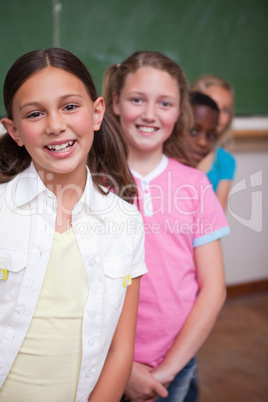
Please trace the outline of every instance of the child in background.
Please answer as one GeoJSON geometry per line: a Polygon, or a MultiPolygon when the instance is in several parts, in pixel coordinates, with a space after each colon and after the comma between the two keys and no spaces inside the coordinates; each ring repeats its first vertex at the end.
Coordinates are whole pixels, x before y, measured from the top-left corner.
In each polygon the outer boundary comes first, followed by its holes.
{"type": "Polygon", "coordinates": [[[224,210],[225,210],[231,185],[235,172],[235,158],[228,152],[224,148],[232,138],[232,133],[231,126],[234,113],[234,92],[230,84],[221,78],[211,74],[198,78],[193,84],[191,88],[194,91],[199,91],[211,97],[218,105],[220,112],[218,128],[218,136],[216,145],[212,151],[200,163],[198,167],[206,173],[213,186],[213,188],[224,210]]]}
{"type": "Polygon", "coordinates": [[[187,137],[187,142],[189,153],[195,167],[197,167],[201,162],[212,150],[217,138],[217,131],[219,116],[219,109],[216,103],[208,96],[200,92],[194,91],[190,93],[190,102],[193,114],[193,124],[187,137]]]}
{"type": "MultiPolygon", "coordinates": [[[[217,137],[217,130],[219,118],[219,109],[216,103],[208,96],[200,92],[192,91],[190,94],[190,103],[192,108],[193,118],[192,128],[191,128],[187,137],[187,143],[189,152],[193,162],[194,166],[198,166],[201,162],[212,150],[215,144],[217,137]]],[[[192,379],[185,401],[188,402],[197,401],[199,390],[197,376],[197,371],[192,379]]]]}
{"type": "Polygon", "coordinates": [[[82,402],[119,401],[130,374],[132,363],[139,290],[139,277],[145,273],[142,220],[136,208],[114,194],[119,193],[125,198],[134,197],[135,191],[127,165],[125,147],[116,124],[106,116],[103,98],[97,96],[95,86],[87,69],[77,57],[63,49],[52,48],[45,51],[34,51],[21,56],[8,71],[4,86],[4,99],[7,116],[1,120],[8,134],[1,136],[0,170],[2,183],[0,187],[0,265],[0,362],[0,401],[40,402],[51,401],[82,402]],[[121,232],[115,235],[114,230],[119,227],[121,232]]]}
{"type": "Polygon", "coordinates": [[[181,67],[163,54],[156,52],[136,52],[121,64],[111,66],[104,75],[103,92],[107,107],[118,119],[125,134],[129,149],[129,165],[137,183],[139,191],[138,201],[144,221],[145,235],[145,258],[149,273],[143,279],[141,284],[135,347],[135,354],[131,377],[125,391],[125,400],[138,401],[183,401],[196,367],[195,354],[208,336],[225,299],[225,288],[224,269],[219,239],[229,231],[223,211],[207,178],[202,172],[188,165],[185,140],[190,128],[189,94],[186,80],[181,67]]]}

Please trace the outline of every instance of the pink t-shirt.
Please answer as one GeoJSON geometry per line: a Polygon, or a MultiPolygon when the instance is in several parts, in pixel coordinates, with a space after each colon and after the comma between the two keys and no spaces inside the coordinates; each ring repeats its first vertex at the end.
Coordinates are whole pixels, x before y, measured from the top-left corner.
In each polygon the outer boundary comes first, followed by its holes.
{"type": "Polygon", "coordinates": [[[134,360],[155,367],[159,365],[172,345],[183,325],[195,302],[198,290],[198,286],[193,255],[193,248],[220,238],[229,233],[229,228],[224,213],[212,188],[206,176],[200,171],[163,156],[159,165],[144,178],[132,169],[132,171],[139,189],[139,207],[144,220],[145,238],[145,260],[149,273],[142,278],[141,285],[135,347],[135,355],[134,360]]]}

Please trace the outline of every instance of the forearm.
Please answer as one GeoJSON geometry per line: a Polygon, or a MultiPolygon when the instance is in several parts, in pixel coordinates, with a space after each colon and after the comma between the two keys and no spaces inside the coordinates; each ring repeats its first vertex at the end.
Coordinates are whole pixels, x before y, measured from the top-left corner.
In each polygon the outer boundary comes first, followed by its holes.
{"type": "Polygon", "coordinates": [[[231,180],[221,180],[218,185],[216,192],[217,197],[224,211],[226,210],[227,202],[228,202],[228,198],[232,182],[231,180]]]}
{"type": "Polygon", "coordinates": [[[195,303],[185,323],[172,346],[161,365],[156,369],[155,374],[158,380],[161,374],[161,382],[173,379],[178,372],[183,368],[196,353],[208,336],[214,324],[220,310],[225,300],[226,292],[224,270],[223,261],[221,251],[220,241],[215,241],[211,243],[197,248],[194,250],[197,273],[197,278],[200,290],[195,303]]]}
{"type": "Polygon", "coordinates": [[[117,402],[121,399],[131,372],[134,354],[134,346],[138,305],[139,295],[140,278],[134,278],[132,284],[128,288],[123,308],[105,363],[98,381],[89,398],[89,402],[98,402],[102,401],[117,402]]]}
{"type": "Polygon", "coordinates": [[[197,352],[207,338],[213,327],[216,319],[225,299],[225,287],[215,296],[210,292],[200,292],[195,304],[183,327],[161,365],[156,370],[154,374],[156,378],[162,381],[172,381],[178,372],[180,372],[183,368],[197,352]],[[165,373],[163,378],[161,373],[165,373]],[[161,374],[161,378],[157,373],[161,374]]]}
{"type": "Polygon", "coordinates": [[[128,380],[130,375],[132,366],[133,358],[133,349],[123,348],[119,354],[117,351],[110,351],[108,355],[100,377],[93,391],[90,396],[88,401],[91,402],[109,401],[110,402],[119,402],[123,394],[128,380]]]}

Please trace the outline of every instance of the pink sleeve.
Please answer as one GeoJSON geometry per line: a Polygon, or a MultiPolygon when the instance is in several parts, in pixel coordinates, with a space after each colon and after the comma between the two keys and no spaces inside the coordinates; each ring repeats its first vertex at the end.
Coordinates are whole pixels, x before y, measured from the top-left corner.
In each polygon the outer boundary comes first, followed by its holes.
{"type": "Polygon", "coordinates": [[[194,217],[196,229],[193,234],[193,247],[200,246],[221,238],[226,235],[230,233],[230,231],[224,212],[213,189],[211,184],[204,174],[198,185],[198,199],[195,217],[194,217]]]}

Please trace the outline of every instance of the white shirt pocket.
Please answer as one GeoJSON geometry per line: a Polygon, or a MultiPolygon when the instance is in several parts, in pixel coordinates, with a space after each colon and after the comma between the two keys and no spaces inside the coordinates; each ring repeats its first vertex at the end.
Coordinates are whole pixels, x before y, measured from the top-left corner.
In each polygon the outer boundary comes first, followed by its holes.
{"type": "Polygon", "coordinates": [[[104,261],[105,287],[105,292],[107,296],[109,304],[113,306],[116,309],[122,308],[124,301],[126,293],[127,286],[131,285],[131,263],[132,255],[126,255],[114,258],[104,261]]]}
{"type": "Polygon", "coordinates": [[[18,250],[4,249],[0,248],[0,302],[10,302],[17,299],[18,295],[21,285],[26,266],[27,257],[27,253],[18,250]]]}

